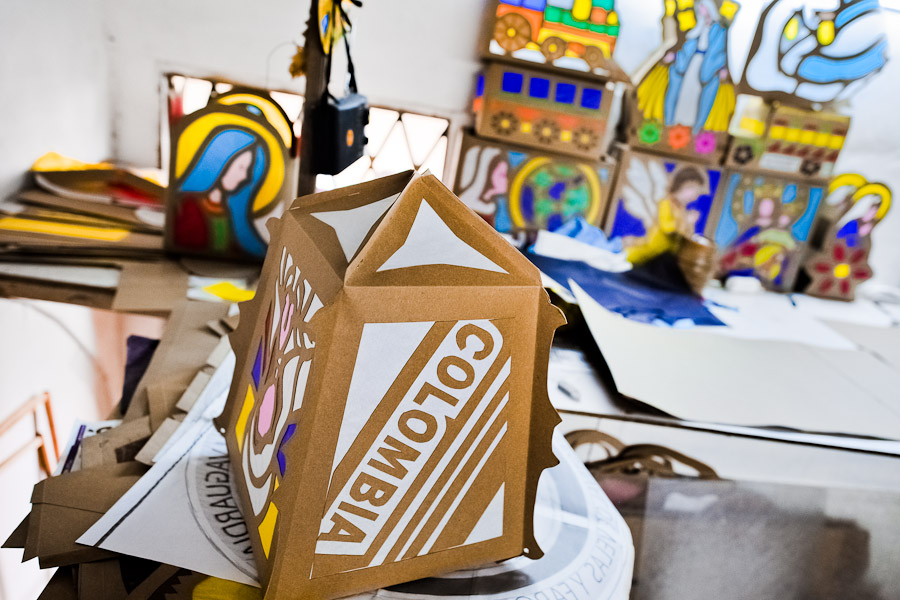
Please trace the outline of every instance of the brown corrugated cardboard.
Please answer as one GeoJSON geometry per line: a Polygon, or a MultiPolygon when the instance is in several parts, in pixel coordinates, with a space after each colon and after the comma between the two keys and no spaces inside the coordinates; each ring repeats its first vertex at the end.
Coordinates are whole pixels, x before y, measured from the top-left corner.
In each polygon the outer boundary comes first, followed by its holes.
{"type": "Polygon", "coordinates": [[[130,262],[122,265],[120,281],[112,305],[112,309],[127,312],[169,312],[173,306],[186,297],[188,286],[188,275],[177,263],[169,261],[157,262],[130,262]]]}
{"type": "Polygon", "coordinates": [[[40,482],[35,486],[32,496],[33,509],[29,520],[26,550],[32,545],[42,568],[73,564],[86,561],[107,559],[114,554],[107,551],[77,544],[75,540],[82,534],[132,486],[146,470],[146,466],[133,462],[79,471],[58,476],[40,482]]]}
{"type": "Polygon", "coordinates": [[[222,319],[228,315],[228,304],[212,303],[184,300],[173,309],[165,334],[150,363],[144,377],[138,385],[125,416],[127,420],[147,415],[151,415],[151,429],[155,431],[171,413],[182,394],[196,374],[199,365],[203,365],[211,352],[219,342],[220,338],[206,327],[206,323],[214,319],[222,319]],[[152,384],[161,388],[152,407],[148,396],[148,387],[152,384]]]}
{"type": "Polygon", "coordinates": [[[490,62],[484,73],[484,94],[475,100],[477,133],[481,136],[508,143],[520,144],[545,152],[563,153],[589,160],[597,160],[606,154],[608,143],[606,132],[614,97],[612,84],[570,77],[562,73],[549,73],[502,62],[490,62]]]}
{"type": "Polygon", "coordinates": [[[432,176],[406,173],[298,200],[282,219],[271,222],[272,240],[255,300],[242,305],[241,323],[231,339],[238,360],[228,404],[221,418],[260,575],[268,597],[331,598],[521,555],[541,556],[531,529],[537,480],[542,470],[556,462],[550,447],[551,431],[559,421],[547,398],[546,368],[553,331],[563,320],[543,290],[538,271],[432,176]]]}

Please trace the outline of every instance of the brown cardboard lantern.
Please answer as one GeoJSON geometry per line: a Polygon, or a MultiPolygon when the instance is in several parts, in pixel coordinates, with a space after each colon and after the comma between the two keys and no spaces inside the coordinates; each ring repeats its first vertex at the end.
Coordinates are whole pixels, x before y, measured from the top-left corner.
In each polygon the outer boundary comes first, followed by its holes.
{"type": "Polygon", "coordinates": [[[518,556],[540,556],[532,531],[533,503],[540,471],[554,463],[550,434],[558,419],[546,395],[546,368],[553,331],[563,320],[542,289],[538,271],[432,176],[407,173],[301,199],[271,226],[271,241],[255,299],[241,306],[241,324],[231,339],[238,359],[227,407],[221,418],[266,597],[331,598],[518,556]]]}

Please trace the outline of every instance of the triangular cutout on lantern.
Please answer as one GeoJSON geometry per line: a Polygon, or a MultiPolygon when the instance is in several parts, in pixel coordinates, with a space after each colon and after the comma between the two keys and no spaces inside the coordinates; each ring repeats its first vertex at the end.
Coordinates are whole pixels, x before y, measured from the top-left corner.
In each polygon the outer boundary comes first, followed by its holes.
{"type": "Polygon", "coordinates": [[[309,213],[315,218],[332,227],[336,232],[339,242],[348,262],[352,259],[375,224],[395,202],[400,195],[399,193],[382,200],[351,209],[323,212],[309,213]]]}
{"type": "Polygon", "coordinates": [[[434,265],[457,266],[508,274],[508,272],[469,245],[458,236],[454,232],[423,198],[419,206],[416,216],[405,241],[384,264],[378,268],[377,272],[421,266],[434,265]]]}

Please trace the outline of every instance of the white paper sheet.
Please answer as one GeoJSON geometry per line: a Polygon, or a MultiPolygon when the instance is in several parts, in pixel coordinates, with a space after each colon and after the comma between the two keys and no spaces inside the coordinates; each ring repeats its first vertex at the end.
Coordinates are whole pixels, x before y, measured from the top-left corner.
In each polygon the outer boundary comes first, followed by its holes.
{"type": "Polygon", "coordinates": [[[5,263],[0,263],[0,274],[28,279],[55,283],[87,286],[92,288],[107,289],[115,289],[119,283],[121,272],[118,268],[93,266],[25,263],[5,263]]]}
{"type": "Polygon", "coordinates": [[[889,327],[893,325],[893,319],[875,303],[869,300],[859,298],[851,302],[823,299],[795,293],[792,297],[798,311],[810,316],[821,320],[843,322],[874,327],[889,327]]]}
{"type": "Polygon", "coordinates": [[[900,373],[865,352],[823,349],[795,343],[736,339],[694,330],[679,330],[649,326],[631,321],[609,312],[574,284],[573,290],[592,333],[611,371],[619,392],[682,419],[736,425],[787,427],[807,432],[840,433],[900,440],[900,373]]]}
{"type": "Polygon", "coordinates": [[[718,318],[725,323],[728,327],[698,327],[697,331],[746,339],[796,342],[819,347],[843,350],[856,350],[855,344],[807,312],[796,309],[789,296],[767,292],[748,294],[737,293],[715,288],[706,288],[703,293],[704,297],[711,302],[707,303],[707,308],[718,318]]]}
{"type": "Polygon", "coordinates": [[[156,457],[156,463],[104,516],[79,539],[79,543],[177,566],[207,575],[258,586],[249,535],[237,503],[225,441],[211,421],[224,407],[228,391],[227,387],[203,405],[199,400],[189,416],[202,415],[183,424],[173,443],[156,457]]]}

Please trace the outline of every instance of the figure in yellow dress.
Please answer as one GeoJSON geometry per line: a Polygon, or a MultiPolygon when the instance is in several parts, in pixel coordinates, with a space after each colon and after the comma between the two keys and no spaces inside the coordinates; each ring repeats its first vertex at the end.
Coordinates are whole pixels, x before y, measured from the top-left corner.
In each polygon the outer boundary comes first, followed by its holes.
{"type": "Polygon", "coordinates": [[[687,207],[708,191],[708,180],[700,170],[691,166],[681,167],[670,176],[657,160],[644,161],[633,157],[626,174],[627,182],[623,189],[625,207],[645,224],[646,232],[645,236],[626,238],[627,259],[634,264],[640,264],[667,252],[677,252],[683,238],[690,238],[694,233],[699,213],[687,207]]]}

